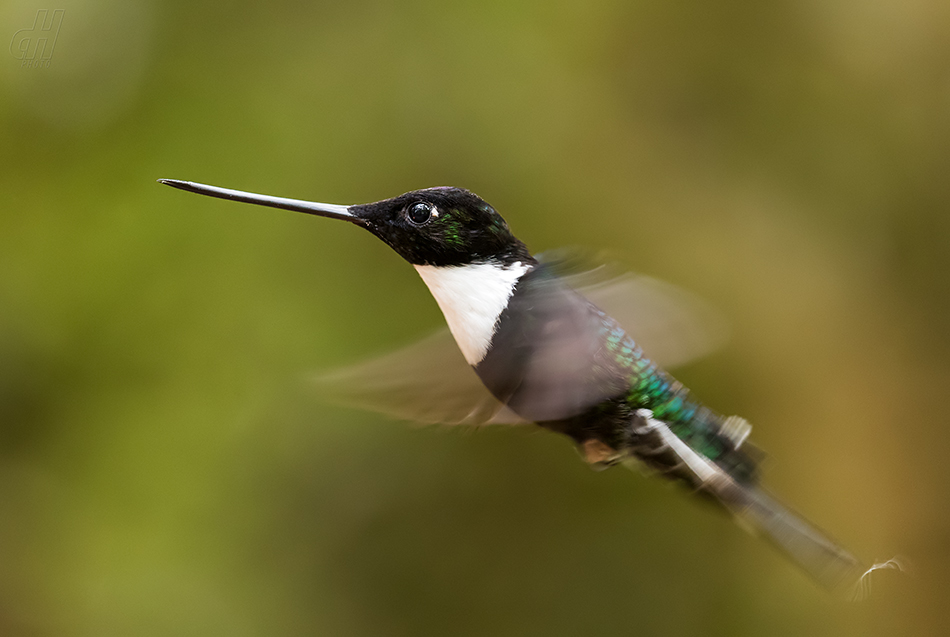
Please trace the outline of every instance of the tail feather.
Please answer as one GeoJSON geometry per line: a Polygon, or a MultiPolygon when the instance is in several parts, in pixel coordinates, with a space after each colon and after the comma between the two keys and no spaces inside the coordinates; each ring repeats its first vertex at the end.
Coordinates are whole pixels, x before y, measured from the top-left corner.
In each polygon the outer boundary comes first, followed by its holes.
{"type": "Polygon", "coordinates": [[[763,535],[817,582],[827,589],[837,592],[849,593],[854,592],[866,570],[854,556],[800,516],[791,511],[764,490],[757,487],[746,487],[739,497],[729,502],[724,502],[739,520],[763,535]]]}
{"type": "Polygon", "coordinates": [[[685,480],[699,491],[713,497],[751,531],[764,536],[818,583],[829,590],[853,594],[860,590],[863,577],[875,568],[865,569],[854,556],[800,516],[790,510],[758,485],[738,482],[720,466],[701,455],[674,434],[665,423],[654,418],[650,410],[640,410],[637,415],[647,424],[642,432],[658,436],[667,452],[675,455],[679,461],[672,471],[675,476],[685,480]]]}

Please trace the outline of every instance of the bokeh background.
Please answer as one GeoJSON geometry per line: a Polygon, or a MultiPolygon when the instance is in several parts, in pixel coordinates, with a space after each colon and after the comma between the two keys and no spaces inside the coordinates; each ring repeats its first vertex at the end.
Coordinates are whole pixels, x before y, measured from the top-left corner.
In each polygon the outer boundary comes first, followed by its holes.
{"type": "Polygon", "coordinates": [[[0,635],[938,635],[950,631],[950,483],[947,399],[950,375],[950,7],[939,0],[532,2],[122,2],[118,0],[8,0],[0,6],[2,44],[32,25],[38,9],[66,10],[49,68],[24,68],[11,50],[0,56],[0,635]],[[306,375],[411,342],[443,324],[437,307],[414,272],[372,236],[346,224],[188,195],[154,183],[163,176],[328,202],[361,203],[432,185],[465,185],[490,201],[534,250],[573,244],[609,249],[633,268],[694,291],[724,313],[733,337],[720,352],[676,372],[710,407],[754,422],[754,440],[771,454],[765,478],[776,492],[867,560],[906,556],[911,572],[876,576],[871,600],[852,605],[829,598],[769,547],[676,489],[619,468],[596,474],[580,461],[567,440],[529,428],[429,429],[320,403],[307,388],[306,375]]]}

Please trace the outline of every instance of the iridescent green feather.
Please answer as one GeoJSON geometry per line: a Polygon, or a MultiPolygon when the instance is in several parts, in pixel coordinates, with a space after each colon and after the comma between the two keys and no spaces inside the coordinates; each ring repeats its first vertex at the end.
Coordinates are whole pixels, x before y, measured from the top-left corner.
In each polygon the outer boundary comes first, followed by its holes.
{"type": "Polygon", "coordinates": [[[611,319],[604,314],[606,348],[626,374],[629,388],[626,399],[631,409],[650,409],[656,418],[667,423],[671,431],[697,452],[709,459],[722,465],[739,478],[751,476],[755,469],[743,454],[729,453],[735,450],[733,444],[720,433],[723,421],[721,417],[692,399],[687,389],[646,357],[641,349],[625,331],[611,319]]]}

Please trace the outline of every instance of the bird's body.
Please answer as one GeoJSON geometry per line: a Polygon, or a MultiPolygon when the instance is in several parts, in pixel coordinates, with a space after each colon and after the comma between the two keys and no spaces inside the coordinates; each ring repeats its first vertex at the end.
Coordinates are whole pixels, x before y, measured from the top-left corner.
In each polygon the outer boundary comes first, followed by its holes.
{"type": "Polygon", "coordinates": [[[723,427],[726,420],[694,400],[687,389],[647,358],[640,347],[615,320],[561,281],[550,269],[533,258],[508,264],[486,263],[451,266],[415,266],[445,315],[450,330],[464,356],[494,397],[524,419],[572,437],[593,464],[608,464],[633,455],[648,465],[693,484],[694,474],[682,471],[651,444],[652,436],[637,435],[637,410],[650,410],[655,418],[666,422],[673,433],[701,455],[714,462],[743,484],[755,479],[755,460],[740,449],[743,440],[723,427]]]}
{"type": "Polygon", "coordinates": [[[342,206],[273,198],[185,182],[162,180],[170,185],[202,194],[284,208],[346,220],[366,228],[414,265],[442,310],[459,350],[497,403],[522,419],[573,438],[589,463],[605,466],[630,458],[709,497],[768,538],[822,584],[834,588],[856,582],[864,571],[850,554],[759,488],[756,450],[745,442],[750,426],[737,417],[724,418],[696,401],[685,387],[648,358],[624,328],[559,276],[557,269],[534,258],[492,207],[470,192],[455,188],[436,188],[416,191],[373,204],[342,206]]]}

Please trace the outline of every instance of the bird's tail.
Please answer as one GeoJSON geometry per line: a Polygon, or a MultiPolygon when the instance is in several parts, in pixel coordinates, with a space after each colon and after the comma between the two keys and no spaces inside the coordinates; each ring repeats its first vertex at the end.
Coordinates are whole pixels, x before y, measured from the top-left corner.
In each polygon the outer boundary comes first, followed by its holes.
{"type": "Polygon", "coordinates": [[[755,486],[740,486],[738,490],[729,489],[717,497],[736,517],[740,522],[754,533],[764,536],[818,583],[829,590],[854,597],[862,596],[861,580],[868,571],[853,555],[799,515],[791,511],[762,488],[755,486]]]}
{"type": "MultiPolygon", "coordinates": [[[[650,410],[639,410],[638,415],[646,425],[637,432],[654,438],[660,446],[669,466],[663,471],[685,481],[698,491],[711,497],[736,517],[740,524],[756,534],[764,536],[817,582],[827,589],[854,597],[862,597],[866,587],[865,576],[880,565],[866,569],[855,557],[820,530],[792,511],[756,484],[738,481],[723,468],[700,454],[675,435],[664,422],[653,418],[650,410]]],[[[651,451],[655,458],[658,450],[651,451]]]]}

